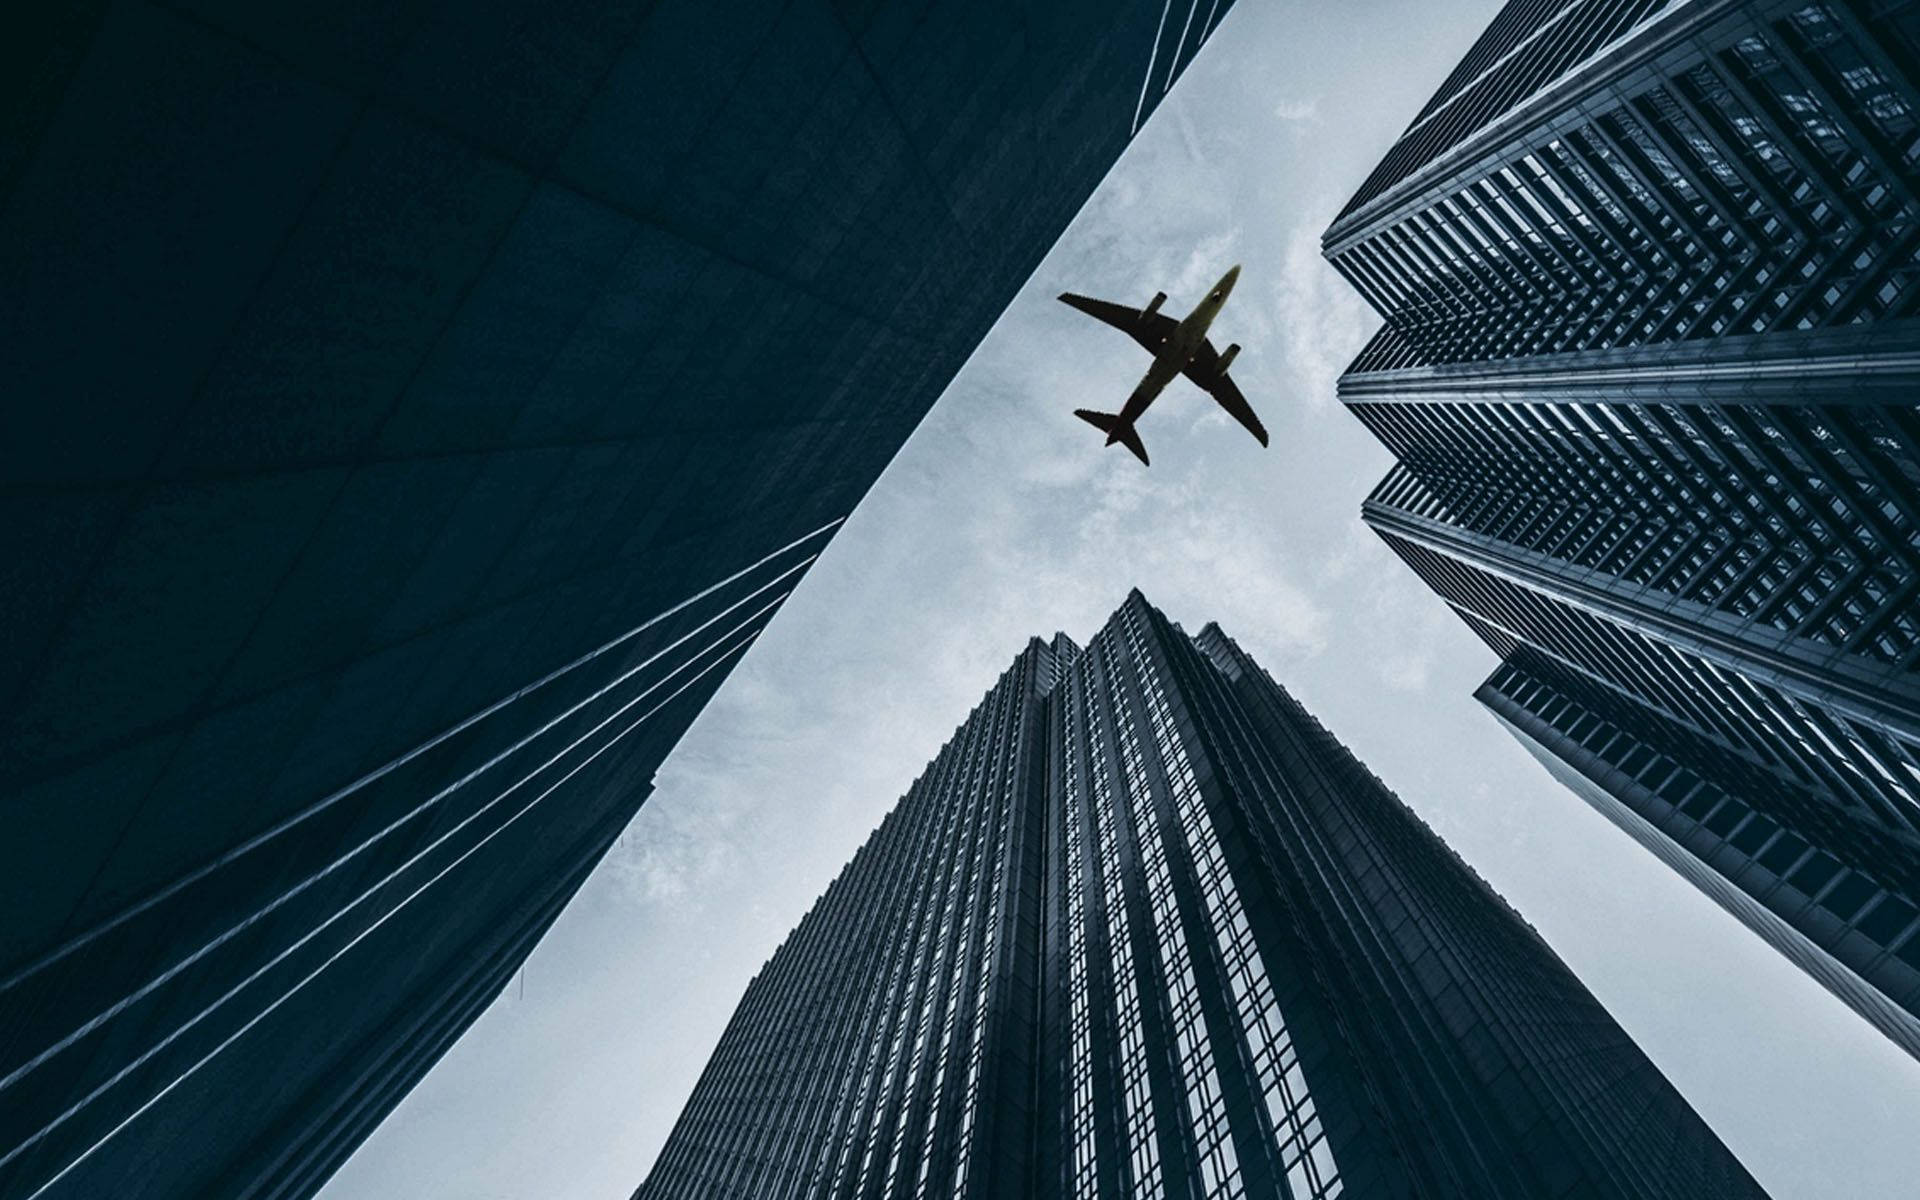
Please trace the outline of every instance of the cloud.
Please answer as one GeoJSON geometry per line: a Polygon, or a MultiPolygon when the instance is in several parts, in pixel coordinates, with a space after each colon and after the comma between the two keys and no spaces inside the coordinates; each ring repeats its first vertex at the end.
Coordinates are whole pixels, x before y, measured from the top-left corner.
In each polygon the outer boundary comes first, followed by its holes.
{"type": "Polygon", "coordinates": [[[1393,557],[1380,540],[1360,519],[1357,513],[1347,524],[1343,536],[1337,545],[1321,559],[1315,572],[1317,582],[1322,586],[1330,586],[1341,583],[1361,571],[1372,568],[1393,557]]]}
{"type": "Polygon", "coordinates": [[[1319,119],[1317,98],[1311,97],[1304,99],[1283,99],[1276,106],[1274,110],[1275,117],[1284,122],[1306,123],[1317,123],[1319,119]]]}
{"type": "Polygon", "coordinates": [[[1444,601],[1432,594],[1411,570],[1356,516],[1344,541],[1321,562],[1317,576],[1324,586],[1340,586],[1351,593],[1357,590],[1356,615],[1365,627],[1375,631],[1373,651],[1368,660],[1369,669],[1380,684],[1397,692],[1424,692],[1435,673],[1443,648],[1460,634],[1458,619],[1444,601]]]}
{"type": "Polygon", "coordinates": [[[1382,682],[1393,690],[1407,692],[1425,690],[1436,657],[1430,652],[1422,651],[1408,654],[1389,656],[1379,661],[1377,673],[1382,682]]]}
{"type": "Polygon", "coordinates": [[[1200,239],[1188,255],[1185,263],[1173,280],[1173,286],[1182,297],[1190,297],[1196,301],[1224,273],[1237,256],[1241,238],[1238,227],[1230,227],[1210,236],[1200,239]]]}
{"type": "Polygon", "coordinates": [[[1379,318],[1344,278],[1320,255],[1320,235],[1336,211],[1331,204],[1308,210],[1315,215],[1295,226],[1289,234],[1274,303],[1284,351],[1296,390],[1311,406],[1324,406],[1335,397],[1337,379],[1379,325],[1379,318]]]}

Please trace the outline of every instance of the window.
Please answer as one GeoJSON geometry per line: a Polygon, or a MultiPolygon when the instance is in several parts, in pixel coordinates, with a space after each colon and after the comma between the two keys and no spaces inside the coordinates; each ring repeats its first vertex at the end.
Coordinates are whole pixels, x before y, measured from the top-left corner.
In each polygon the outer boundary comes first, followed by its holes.
{"type": "Polygon", "coordinates": [[[1802,839],[1789,833],[1779,838],[1760,858],[1761,865],[1775,874],[1784,876],[1787,871],[1807,848],[1807,843],[1802,839]]]}
{"type": "Polygon", "coordinates": [[[1790,882],[1802,892],[1810,896],[1818,893],[1840,870],[1839,864],[1823,852],[1815,852],[1803,866],[1791,876],[1790,882]]]}
{"type": "Polygon", "coordinates": [[[1913,906],[1897,897],[1887,896],[1856,926],[1860,931],[1877,943],[1884,945],[1890,944],[1906,927],[1916,913],[1913,906]]]}
{"type": "Polygon", "coordinates": [[[1856,872],[1850,872],[1820,903],[1843,921],[1851,921],[1865,903],[1879,890],[1872,881],[1856,872]]]}
{"type": "Polygon", "coordinates": [[[1730,800],[1720,806],[1705,822],[1708,829],[1722,837],[1728,836],[1747,815],[1749,810],[1741,802],[1730,800]]]}
{"type": "Polygon", "coordinates": [[[1777,824],[1765,817],[1756,816],[1741,829],[1737,836],[1731,839],[1735,848],[1750,855],[1756,853],[1778,829],[1777,824]]]}

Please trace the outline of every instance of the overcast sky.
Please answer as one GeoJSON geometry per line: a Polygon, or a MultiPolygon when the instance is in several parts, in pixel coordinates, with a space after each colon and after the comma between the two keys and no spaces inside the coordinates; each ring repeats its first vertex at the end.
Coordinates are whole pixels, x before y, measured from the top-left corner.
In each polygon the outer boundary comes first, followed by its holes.
{"type": "Polygon", "coordinates": [[[1358,507],[1389,457],[1333,399],[1333,380],[1376,322],[1318,255],[1318,233],[1498,8],[1497,0],[1349,0],[1316,4],[1242,0],[662,770],[655,795],[531,958],[526,970],[336,1176],[323,1200],[407,1197],[501,1200],[626,1197],[646,1174],[748,980],[1032,634],[1089,637],[1134,584],[1189,630],[1217,618],[1529,919],[1778,1200],[1912,1196],[1920,1171],[1920,1066],[1554,781],[1469,697],[1495,659],[1359,522],[1358,507]],[[1265,451],[1186,383],[1176,383],[1140,424],[1151,470],[1071,416],[1074,407],[1116,409],[1146,365],[1130,341],[1052,300],[1067,288],[1137,305],[1164,289],[1179,314],[1233,262],[1246,269],[1214,332],[1243,346],[1234,374],[1274,435],[1265,451]]]}

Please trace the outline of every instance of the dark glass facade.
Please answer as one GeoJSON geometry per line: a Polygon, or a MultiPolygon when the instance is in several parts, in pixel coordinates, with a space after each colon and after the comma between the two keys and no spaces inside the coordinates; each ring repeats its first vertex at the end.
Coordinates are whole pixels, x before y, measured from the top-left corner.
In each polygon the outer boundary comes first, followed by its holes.
{"type": "Polygon", "coordinates": [[[1520,917],[1215,625],[1190,638],[1135,592],[1083,650],[1064,636],[1032,641],[751,983],[637,1200],[702,1197],[1413,1197],[1753,1197],[1763,1193],[1683,1099],[1520,917]]]}
{"type": "Polygon", "coordinates": [[[1224,15],[1226,0],[1185,21],[1156,0],[1046,3],[659,0],[654,3],[130,2],[53,5],[14,21],[0,55],[0,333],[8,391],[0,440],[0,1196],[295,1197],[310,1194],[491,1000],[647,795],[656,768],[1224,15]]]}
{"type": "Polygon", "coordinates": [[[1920,9],[1911,4],[1828,2],[1515,2],[1325,235],[1326,255],[1387,319],[1340,382],[1342,399],[1399,461],[1363,506],[1366,521],[1503,659],[1479,697],[1578,791],[1802,965],[1912,1054],[1920,1055],[1920,415],[1920,166],[1920,9]]]}

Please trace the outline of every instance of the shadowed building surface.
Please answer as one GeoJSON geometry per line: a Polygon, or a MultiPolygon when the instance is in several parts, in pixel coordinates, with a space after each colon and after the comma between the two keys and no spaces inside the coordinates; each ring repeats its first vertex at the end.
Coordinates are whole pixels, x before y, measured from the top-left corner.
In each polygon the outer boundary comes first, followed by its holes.
{"type": "Polygon", "coordinates": [[[1192,639],[1134,592],[1084,650],[1062,635],[1028,646],[752,982],[637,1200],[732,1196],[1368,1197],[1761,1197],[1760,1187],[1534,931],[1216,625],[1192,639]]]}
{"type": "Polygon", "coordinates": [[[1325,254],[1388,320],[1340,381],[1341,398],[1400,461],[1365,503],[1365,520],[1504,660],[1477,695],[1553,772],[1913,1054],[1920,1057],[1920,416],[1920,116],[1920,5],[1879,0],[1578,1],[1510,4],[1325,235],[1325,254]]]}
{"type": "Polygon", "coordinates": [[[1157,3],[755,3],[221,4],[128,2],[48,8],[12,31],[0,152],[0,317],[9,397],[0,463],[0,1187],[5,1196],[302,1196],[316,1188],[496,993],[646,796],[656,767],[1210,33],[1227,3],[1180,19],[1157,3]]]}

